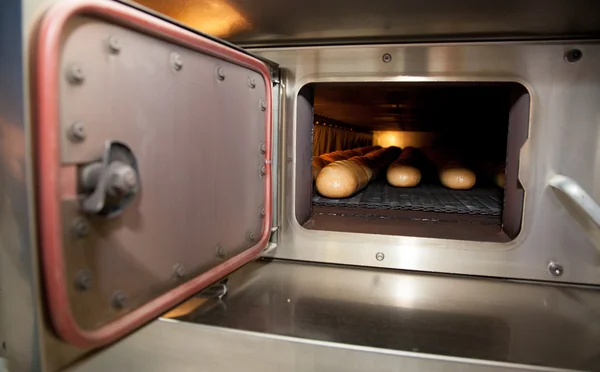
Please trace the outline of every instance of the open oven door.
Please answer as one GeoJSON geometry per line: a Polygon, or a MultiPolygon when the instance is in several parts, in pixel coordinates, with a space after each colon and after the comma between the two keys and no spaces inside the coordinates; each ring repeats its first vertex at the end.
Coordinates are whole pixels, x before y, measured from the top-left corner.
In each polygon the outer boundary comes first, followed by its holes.
{"type": "Polygon", "coordinates": [[[62,340],[80,347],[96,347],[115,341],[258,256],[268,244],[271,224],[271,175],[272,85],[269,66],[250,55],[120,3],[104,0],[67,1],[52,5],[40,21],[34,62],[36,170],[39,241],[47,306],[54,329],[62,340]]]}

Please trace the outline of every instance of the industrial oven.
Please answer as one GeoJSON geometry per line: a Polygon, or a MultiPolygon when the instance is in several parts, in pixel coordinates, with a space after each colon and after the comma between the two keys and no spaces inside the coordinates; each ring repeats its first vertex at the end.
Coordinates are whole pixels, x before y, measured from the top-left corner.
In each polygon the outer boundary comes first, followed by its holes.
{"type": "MultiPolygon", "coordinates": [[[[190,2],[82,0],[9,2],[2,9],[1,74],[2,258],[0,262],[1,354],[9,370],[164,370],[172,368],[187,370],[415,370],[600,370],[600,206],[600,140],[600,44],[600,5],[595,2],[441,2],[309,3],[289,5],[292,16],[282,14],[282,4],[194,0],[190,2]],[[376,181],[349,199],[328,199],[315,192],[311,164],[319,130],[351,132],[358,142],[386,146],[453,146],[466,150],[472,159],[492,159],[505,165],[506,184],[502,190],[480,181],[474,189],[454,192],[435,182],[402,191],[376,181]]],[[[338,146],[331,137],[323,140],[323,149],[338,146]]]]}

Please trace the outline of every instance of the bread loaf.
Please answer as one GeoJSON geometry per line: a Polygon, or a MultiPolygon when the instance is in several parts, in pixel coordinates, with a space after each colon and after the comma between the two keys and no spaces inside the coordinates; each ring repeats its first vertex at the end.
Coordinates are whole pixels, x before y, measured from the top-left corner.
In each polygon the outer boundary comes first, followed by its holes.
{"type": "Polygon", "coordinates": [[[425,149],[425,152],[431,161],[436,165],[440,182],[446,187],[458,190],[466,190],[472,188],[476,182],[476,174],[468,167],[464,163],[461,156],[455,152],[449,151],[438,151],[431,149],[425,149]]]}
{"type": "Polygon", "coordinates": [[[337,151],[320,155],[321,156],[314,156],[312,162],[312,168],[313,180],[316,180],[316,177],[325,166],[335,161],[341,160],[345,160],[355,156],[363,155],[367,153],[381,147],[377,146],[368,146],[365,147],[347,150],[337,151]]]}
{"type": "Polygon", "coordinates": [[[421,171],[420,166],[423,163],[420,158],[422,156],[418,149],[411,147],[406,147],[399,156],[388,168],[386,174],[387,180],[389,184],[395,187],[413,187],[419,184],[421,180],[421,171]]]}
{"type": "Polygon", "coordinates": [[[316,182],[317,191],[323,196],[331,198],[345,198],[350,196],[361,190],[378,174],[381,169],[384,169],[399,155],[400,149],[393,147],[391,148],[381,149],[370,152],[363,156],[356,156],[346,160],[341,160],[333,162],[324,167],[317,177],[316,182]]]}
{"type": "Polygon", "coordinates": [[[506,172],[505,165],[500,165],[502,166],[497,166],[493,171],[492,175],[494,183],[499,187],[501,188],[505,188],[506,177],[505,174],[506,172]]]}

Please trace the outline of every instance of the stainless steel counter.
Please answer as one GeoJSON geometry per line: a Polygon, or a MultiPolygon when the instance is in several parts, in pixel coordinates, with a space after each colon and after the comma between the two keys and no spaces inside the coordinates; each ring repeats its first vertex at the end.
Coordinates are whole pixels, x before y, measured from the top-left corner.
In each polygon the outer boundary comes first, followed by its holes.
{"type": "Polygon", "coordinates": [[[600,291],[588,288],[574,288],[486,279],[312,265],[278,261],[256,263],[230,277],[229,292],[221,301],[210,300],[193,309],[197,305],[185,304],[166,315],[181,321],[330,342],[440,355],[585,370],[598,370],[600,366],[600,291]]]}
{"type": "Polygon", "coordinates": [[[277,370],[282,371],[463,371],[550,370],[554,367],[583,370],[597,370],[600,366],[600,292],[593,289],[527,284],[496,280],[313,265],[278,261],[264,262],[250,264],[230,277],[227,295],[220,300],[195,297],[175,308],[162,319],[152,323],[121,342],[74,366],[71,371],[162,371],[166,370],[191,371],[226,371],[240,369],[251,371],[277,370]]]}

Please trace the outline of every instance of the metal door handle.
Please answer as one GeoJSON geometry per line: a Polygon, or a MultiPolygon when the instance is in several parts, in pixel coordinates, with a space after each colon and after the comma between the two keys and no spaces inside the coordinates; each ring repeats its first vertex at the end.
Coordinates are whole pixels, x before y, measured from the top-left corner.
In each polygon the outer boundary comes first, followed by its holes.
{"type": "Polygon", "coordinates": [[[83,167],[80,177],[80,184],[83,190],[91,192],[82,201],[81,206],[84,213],[95,214],[110,217],[116,217],[129,205],[139,190],[139,178],[136,159],[131,150],[123,143],[108,140],[105,144],[105,148],[101,159],[83,167]]]}
{"type": "Polygon", "coordinates": [[[598,227],[600,228],[600,207],[592,197],[574,180],[568,177],[561,175],[556,175],[550,179],[549,184],[553,189],[558,191],[567,197],[584,211],[589,219],[598,227]]]}

